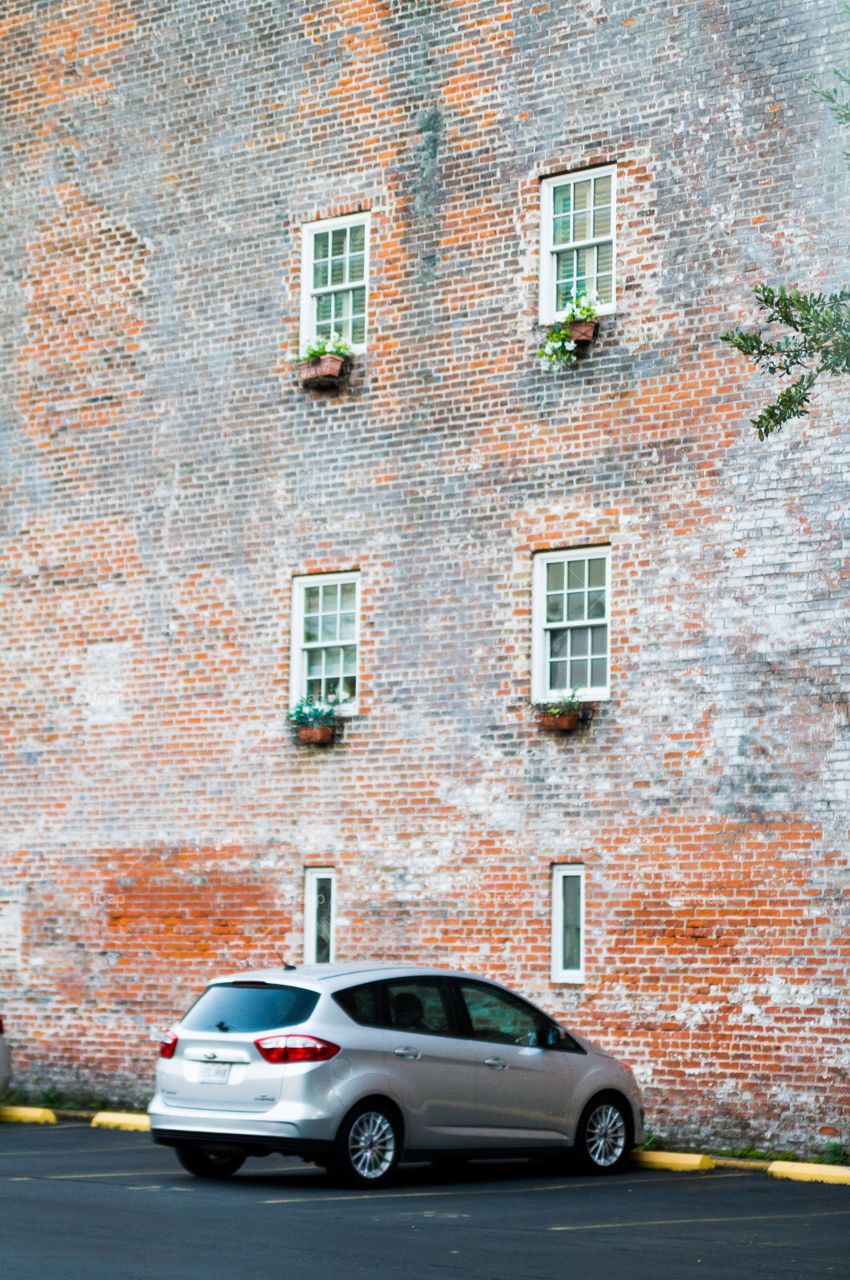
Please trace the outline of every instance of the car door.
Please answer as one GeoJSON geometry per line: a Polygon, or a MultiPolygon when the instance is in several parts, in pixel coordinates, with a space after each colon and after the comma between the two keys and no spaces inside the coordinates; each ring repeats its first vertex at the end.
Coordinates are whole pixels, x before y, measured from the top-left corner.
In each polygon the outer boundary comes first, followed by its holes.
{"type": "Polygon", "coordinates": [[[388,980],[383,983],[383,1021],[386,1068],[392,1080],[392,1091],[404,1108],[407,1128],[406,1150],[453,1150],[469,1146],[475,1091],[475,1065],[468,1040],[458,1035],[448,980],[440,977],[416,977],[388,980]]]}
{"type": "Polygon", "coordinates": [[[497,1149],[567,1146],[570,1140],[570,1112],[576,1072],[574,1055],[563,1051],[559,1029],[540,1010],[503,988],[478,980],[456,979],[457,990],[467,1022],[466,1028],[475,1066],[475,1124],[478,1147],[497,1149]]]}

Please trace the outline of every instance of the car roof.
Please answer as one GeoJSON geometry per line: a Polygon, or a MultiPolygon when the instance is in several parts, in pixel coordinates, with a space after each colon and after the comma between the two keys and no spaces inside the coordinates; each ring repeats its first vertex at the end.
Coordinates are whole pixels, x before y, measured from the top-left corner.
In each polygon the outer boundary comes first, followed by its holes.
{"type": "Polygon", "coordinates": [[[365,977],[372,975],[376,978],[430,976],[477,978],[477,980],[492,981],[473,974],[438,967],[382,962],[359,961],[275,967],[239,971],[217,976],[209,981],[209,985],[237,982],[262,982],[275,985],[290,985],[303,986],[315,990],[326,990],[330,991],[348,986],[352,977],[365,977]]]}

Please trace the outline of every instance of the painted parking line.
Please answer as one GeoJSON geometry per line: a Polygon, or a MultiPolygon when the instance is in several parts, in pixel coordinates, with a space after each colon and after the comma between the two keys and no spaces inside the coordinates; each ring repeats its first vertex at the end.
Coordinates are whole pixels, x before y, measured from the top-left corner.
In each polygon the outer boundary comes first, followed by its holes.
{"type": "Polygon", "coordinates": [[[817,1218],[850,1217],[850,1208],[844,1210],[818,1211],[795,1213],[719,1216],[663,1219],[641,1219],[624,1222],[615,1222],[553,1226],[546,1229],[552,1232],[577,1232],[603,1230],[621,1230],[659,1226],[702,1225],[710,1225],[740,1222],[781,1221],[793,1219],[808,1220],[817,1218]]]}
{"type": "MultiPolygon", "coordinates": [[[[514,1183],[510,1186],[467,1190],[462,1184],[445,1190],[399,1191],[366,1191],[340,1195],[336,1194],[273,1198],[260,1202],[267,1205],[313,1203],[319,1200],[323,1203],[364,1200],[369,1202],[380,1199],[441,1198],[478,1197],[485,1196],[559,1192],[600,1186],[599,1179],[542,1186],[530,1186],[514,1183]]],[[[676,1176],[677,1185],[688,1181],[711,1182],[746,1177],[746,1173],[714,1174],[708,1180],[705,1174],[676,1176]]],[[[647,1185],[647,1176],[633,1178],[617,1177],[616,1186],[647,1185]]]]}

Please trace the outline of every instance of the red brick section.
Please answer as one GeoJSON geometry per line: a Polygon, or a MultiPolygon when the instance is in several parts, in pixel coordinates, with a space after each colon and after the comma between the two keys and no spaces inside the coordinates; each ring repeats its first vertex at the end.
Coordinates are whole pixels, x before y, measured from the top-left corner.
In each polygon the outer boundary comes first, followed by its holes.
{"type": "Polygon", "coordinates": [[[848,1135],[847,870],[850,737],[846,682],[848,451],[845,396],[823,393],[812,419],[759,448],[746,423],[765,392],[716,338],[730,319],[748,314],[750,285],[762,277],[830,282],[841,267],[847,181],[839,137],[804,82],[850,53],[849,24],[830,0],[653,13],[622,0],[604,8],[469,0],[449,4],[219,0],[206,6],[81,2],[55,9],[9,0],[0,19],[0,106],[8,200],[0,371],[4,432],[2,594],[0,996],[20,1084],[146,1098],[154,1049],[149,1043],[214,972],[302,957],[304,868],[337,868],[339,956],[456,964],[513,984],[634,1065],[654,1129],[686,1140],[808,1145],[848,1135]],[[536,358],[540,178],[612,161],[618,163],[618,309],[577,369],[555,375],[536,358]],[[530,703],[531,558],[542,549],[611,544],[613,697],[573,736],[543,733],[530,703]],[[298,346],[301,223],[368,208],[372,218],[368,351],[342,394],[304,394],[289,359],[298,346]],[[331,749],[301,748],[287,722],[292,576],[353,569],[362,574],[361,707],[331,749]],[[550,983],[549,868],[564,861],[587,867],[587,981],[578,987],[550,983]]]}

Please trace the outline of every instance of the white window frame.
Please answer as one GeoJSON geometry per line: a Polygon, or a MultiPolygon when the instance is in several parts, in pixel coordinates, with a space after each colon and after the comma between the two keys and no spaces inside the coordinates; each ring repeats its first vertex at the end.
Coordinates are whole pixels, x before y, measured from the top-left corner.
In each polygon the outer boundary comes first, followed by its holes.
{"type": "MultiPolygon", "coordinates": [[[[328,586],[354,582],[356,586],[355,621],[355,631],[353,639],[342,643],[355,645],[357,652],[356,667],[357,695],[351,701],[339,705],[335,713],[340,716],[349,716],[357,714],[359,703],[360,681],[360,623],[361,605],[360,574],[359,570],[334,573],[320,573],[296,576],[292,580],[292,603],[290,669],[290,708],[293,708],[306,691],[306,672],[304,660],[303,637],[305,593],[308,586],[328,586]]],[[[319,643],[319,647],[331,647],[337,642],[329,641],[325,646],[319,643]]]]}
{"type": "Polygon", "coordinates": [[[611,656],[611,610],[612,590],[610,545],[600,545],[537,553],[534,557],[532,575],[532,703],[553,703],[566,697],[570,689],[554,690],[549,688],[546,646],[546,631],[548,627],[546,616],[547,568],[549,564],[558,562],[566,564],[571,561],[604,558],[606,562],[606,612],[604,617],[574,622],[573,626],[604,625],[608,628],[607,665],[608,680],[604,686],[593,686],[580,690],[578,697],[583,702],[610,700],[611,656]]]}
{"type": "Polygon", "coordinates": [[[318,963],[316,956],[317,934],[318,884],[319,880],[331,880],[331,892],[330,934],[329,941],[330,947],[329,962],[334,962],[336,953],[335,942],[336,916],[336,872],[334,867],[310,867],[305,869],[304,900],[304,964],[318,963]]]}
{"type": "MultiPolygon", "coordinates": [[[[559,313],[555,308],[556,290],[556,248],[553,243],[553,191],[557,187],[589,179],[610,176],[612,180],[612,225],[610,238],[612,243],[612,298],[610,303],[597,305],[597,314],[602,315],[612,314],[616,311],[617,291],[617,196],[616,165],[609,165],[577,172],[557,175],[541,181],[540,266],[539,293],[539,320],[541,324],[553,324],[566,313],[562,309],[559,313]]],[[[557,251],[563,252],[566,248],[591,247],[601,238],[591,237],[585,240],[557,246],[557,251]]]]}
{"type": "Polygon", "coordinates": [[[552,866],[551,887],[551,979],[553,983],[583,983],[585,979],[585,867],[581,864],[556,864],[552,866]],[[578,968],[567,969],[563,967],[563,882],[568,878],[578,879],[580,896],[580,962],[578,968]]]}
{"type": "MultiPolygon", "coordinates": [[[[367,210],[349,215],[302,224],[300,332],[301,351],[316,335],[316,324],[313,297],[313,278],[314,242],[316,235],[337,229],[363,224],[365,231],[363,286],[365,290],[365,327],[363,343],[351,344],[354,354],[361,354],[366,351],[368,335],[370,247],[371,215],[367,210]]],[[[344,285],[340,290],[361,286],[344,285]]]]}

